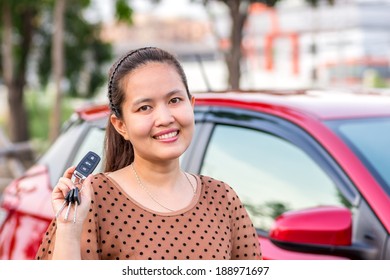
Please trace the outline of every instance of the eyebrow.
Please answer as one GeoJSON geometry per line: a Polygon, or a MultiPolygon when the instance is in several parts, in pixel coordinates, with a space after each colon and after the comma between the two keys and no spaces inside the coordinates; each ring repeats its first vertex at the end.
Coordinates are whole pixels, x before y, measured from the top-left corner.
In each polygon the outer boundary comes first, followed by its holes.
{"type": "MultiPolygon", "coordinates": [[[[138,105],[144,103],[152,102],[154,100],[151,98],[141,98],[137,100],[132,104],[134,105],[138,105]]],[[[179,89],[174,89],[176,90],[173,90],[164,95],[165,98],[168,98],[178,93],[182,93],[183,91],[179,89]]]]}

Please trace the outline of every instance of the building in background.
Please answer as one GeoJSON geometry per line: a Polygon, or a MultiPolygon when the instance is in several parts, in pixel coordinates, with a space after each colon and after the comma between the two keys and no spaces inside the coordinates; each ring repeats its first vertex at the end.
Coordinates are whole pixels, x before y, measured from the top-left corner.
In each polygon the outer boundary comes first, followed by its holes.
{"type": "MultiPolygon", "coordinates": [[[[260,4],[253,4],[245,27],[242,45],[244,55],[242,63],[242,87],[246,89],[273,88],[297,88],[317,86],[387,87],[390,83],[390,0],[336,0],[334,6],[322,4],[314,10],[302,0],[284,0],[274,10],[260,4]]],[[[130,49],[146,45],[162,47],[177,54],[183,63],[189,78],[190,87],[195,90],[223,89],[227,87],[227,72],[222,55],[229,36],[230,20],[227,8],[222,4],[213,3],[210,10],[206,10],[200,2],[182,1],[166,0],[156,5],[146,1],[134,1],[140,5],[135,7],[134,25],[130,27],[107,22],[102,35],[107,40],[114,43],[117,54],[121,55],[130,49]],[[203,69],[196,58],[202,59],[203,69]]]]}
{"type": "Polygon", "coordinates": [[[183,65],[184,69],[187,74],[190,89],[194,91],[198,91],[210,89],[209,83],[204,76],[202,71],[205,70],[208,76],[212,78],[213,89],[226,89],[225,66],[218,49],[218,45],[212,30],[212,25],[208,18],[207,12],[201,3],[192,3],[188,1],[165,0],[158,4],[146,3],[149,1],[135,1],[135,11],[133,17],[133,25],[129,26],[125,24],[117,23],[113,20],[107,21],[103,29],[102,36],[104,40],[113,43],[115,52],[118,57],[133,49],[146,46],[154,46],[162,48],[176,54],[183,65]]]}
{"type": "MultiPolygon", "coordinates": [[[[390,85],[390,1],[342,1],[338,0],[334,6],[322,5],[315,9],[301,3],[294,5],[280,5],[276,10],[268,9],[260,5],[254,6],[246,27],[246,33],[243,46],[246,51],[246,63],[248,67],[248,75],[260,75],[264,79],[285,81],[290,85],[347,86],[363,86],[375,87],[390,85]],[[313,68],[316,72],[313,78],[313,68]]],[[[252,77],[254,81],[259,80],[252,77]]]]}

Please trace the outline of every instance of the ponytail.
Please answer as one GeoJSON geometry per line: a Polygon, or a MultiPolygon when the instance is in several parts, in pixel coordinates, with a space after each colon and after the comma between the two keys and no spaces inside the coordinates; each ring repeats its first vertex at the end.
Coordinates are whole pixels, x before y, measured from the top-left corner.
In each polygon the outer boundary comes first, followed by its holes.
{"type": "Polygon", "coordinates": [[[111,172],[120,169],[129,165],[134,161],[134,154],[133,147],[130,141],[125,140],[115,129],[110,120],[108,120],[106,131],[105,142],[105,165],[104,172],[111,172]]]}

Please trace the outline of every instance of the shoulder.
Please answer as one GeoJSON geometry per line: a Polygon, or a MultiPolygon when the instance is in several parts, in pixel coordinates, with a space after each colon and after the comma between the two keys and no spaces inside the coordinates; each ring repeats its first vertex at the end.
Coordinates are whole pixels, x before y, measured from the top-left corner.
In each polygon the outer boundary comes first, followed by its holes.
{"type": "Polygon", "coordinates": [[[198,175],[200,180],[203,187],[207,189],[210,188],[226,188],[227,184],[226,185],[223,181],[215,179],[211,177],[203,175],[198,175]]]}
{"type": "Polygon", "coordinates": [[[221,188],[232,189],[229,184],[223,181],[209,176],[203,175],[198,175],[202,184],[209,187],[216,187],[221,188]]]}
{"type": "Polygon", "coordinates": [[[223,181],[204,175],[199,175],[200,180],[202,184],[202,185],[206,191],[210,191],[210,190],[215,193],[217,192],[221,192],[225,193],[229,201],[231,200],[235,200],[239,197],[238,196],[234,189],[227,183],[223,181]]]}
{"type": "Polygon", "coordinates": [[[94,174],[90,180],[90,183],[95,192],[96,195],[96,191],[102,190],[103,189],[112,188],[111,183],[106,174],[102,173],[96,173],[98,174],[94,174]]]}
{"type": "Polygon", "coordinates": [[[98,173],[93,175],[92,176],[92,177],[90,181],[93,184],[106,184],[108,183],[108,179],[106,175],[107,174],[102,173],[98,173]]]}

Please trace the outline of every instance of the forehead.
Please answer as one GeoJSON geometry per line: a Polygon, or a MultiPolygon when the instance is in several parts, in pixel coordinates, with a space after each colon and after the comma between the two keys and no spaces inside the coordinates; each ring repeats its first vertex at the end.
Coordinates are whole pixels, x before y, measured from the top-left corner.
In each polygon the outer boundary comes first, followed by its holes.
{"type": "Polygon", "coordinates": [[[167,83],[169,79],[181,80],[180,74],[178,72],[175,66],[171,64],[162,62],[149,62],[139,66],[124,76],[125,77],[121,80],[125,83],[129,84],[127,83],[147,82],[151,84],[155,81],[166,80],[167,83]]]}
{"type": "Polygon", "coordinates": [[[162,62],[148,61],[138,66],[134,69],[125,75],[125,80],[130,80],[133,76],[137,76],[137,79],[138,77],[143,75],[148,74],[151,72],[156,72],[161,74],[166,71],[174,72],[179,76],[180,76],[175,66],[172,64],[168,62],[162,62]]]}
{"type": "Polygon", "coordinates": [[[124,90],[126,92],[133,89],[145,89],[157,87],[163,88],[173,86],[184,86],[182,79],[175,66],[171,64],[167,63],[153,62],[148,63],[140,66],[135,69],[123,77],[122,82],[122,87],[124,90]]]}

